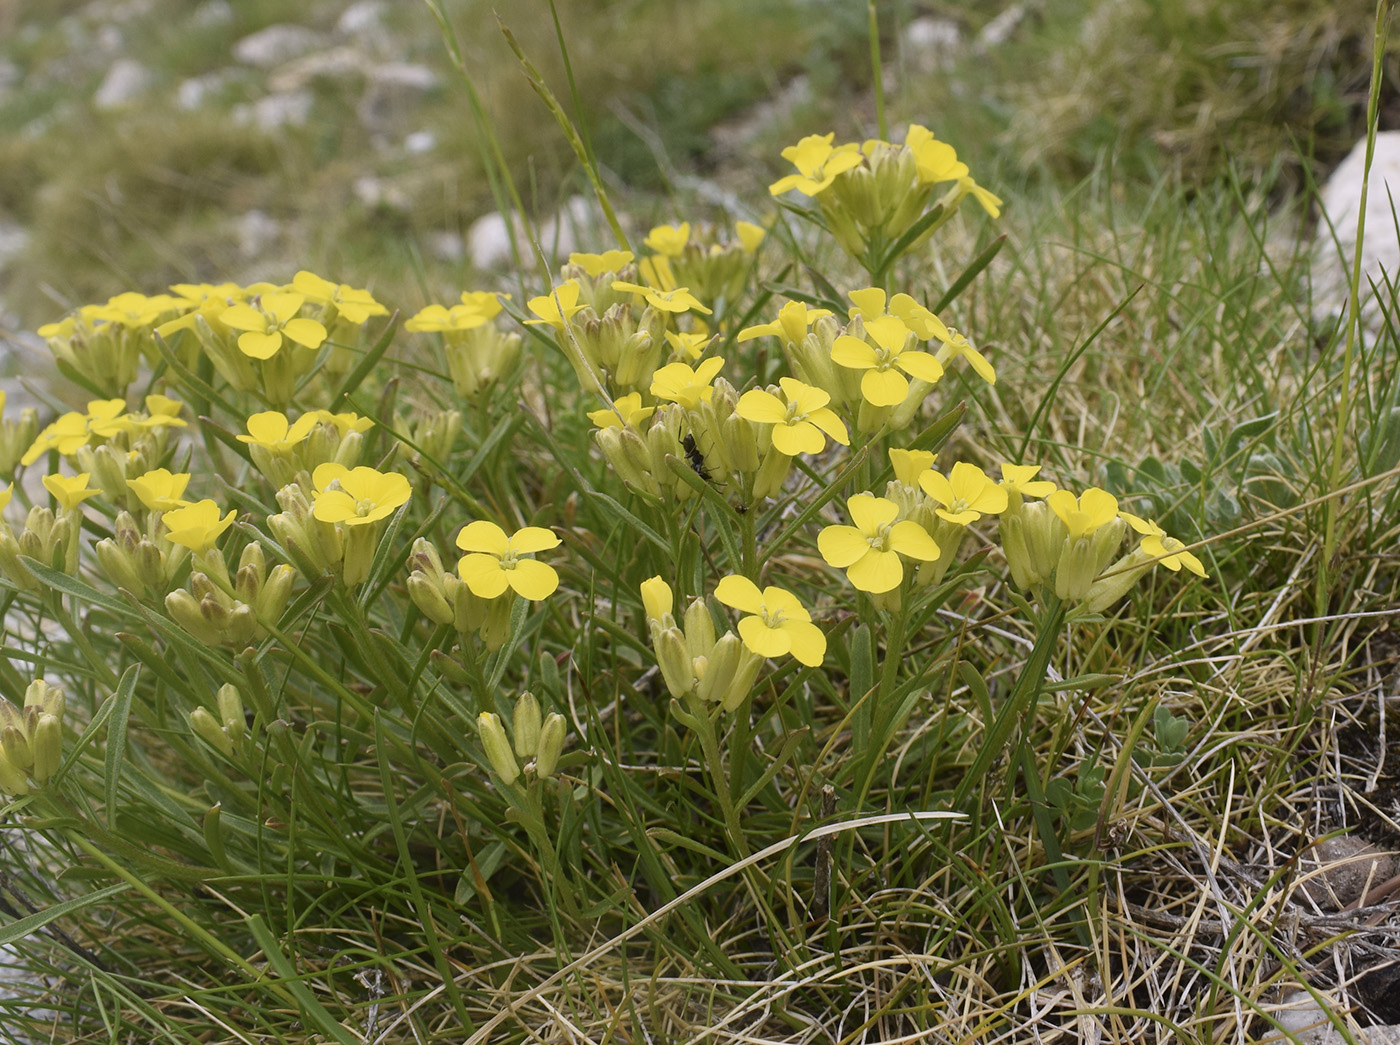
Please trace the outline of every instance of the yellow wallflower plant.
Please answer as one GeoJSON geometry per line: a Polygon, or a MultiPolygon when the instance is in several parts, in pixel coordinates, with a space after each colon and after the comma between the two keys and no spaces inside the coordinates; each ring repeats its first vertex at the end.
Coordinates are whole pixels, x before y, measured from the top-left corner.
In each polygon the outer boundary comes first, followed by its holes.
{"type": "Polygon", "coordinates": [[[796,660],[810,667],[820,667],[825,655],[826,639],[796,596],[781,587],[769,586],[760,591],[756,584],[741,575],[730,575],[721,579],[715,590],[715,596],[721,603],[751,615],[742,618],[738,624],[738,632],[744,643],[751,651],[761,657],[772,658],[791,653],[796,660]]]}
{"type": "Polygon", "coordinates": [[[233,305],[219,314],[220,321],[232,330],[242,331],[237,340],[238,347],[245,355],[257,360],[267,360],[280,353],[285,339],[309,349],[317,349],[328,335],[325,327],[317,321],[298,315],[306,297],[299,293],[273,293],[260,296],[257,305],[242,303],[233,305]]]}
{"type": "Polygon", "coordinates": [[[546,528],[527,526],[508,536],[501,527],[489,521],[477,520],[464,527],[456,538],[457,547],[468,553],[459,560],[458,569],[460,576],[474,594],[487,599],[496,599],[509,589],[525,599],[538,602],[553,593],[559,585],[558,573],[551,566],[527,556],[556,547],[561,543],[560,538],[546,528]]]}
{"type": "Polygon", "coordinates": [[[846,334],[837,338],[832,351],[832,359],[843,367],[864,371],[861,380],[861,392],[865,400],[875,407],[892,407],[904,402],[911,388],[905,374],[932,384],[943,378],[943,368],[932,355],[909,347],[917,342],[916,337],[898,317],[884,316],[864,323],[865,339],[846,334]]]}
{"type": "Polygon", "coordinates": [[[818,550],[829,566],[846,571],[848,580],[857,589],[876,595],[898,588],[904,576],[902,556],[924,561],[938,559],[939,549],[933,538],[918,524],[908,520],[897,521],[898,507],[893,501],[868,494],[859,494],[847,499],[847,507],[854,525],[830,525],[818,534],[818,550]]]}
{"type": "Polygon", "coordinates": [[[195,556],[205,556],[214,548],[219,537],[232,525],[237,513],[231,508],[226,515],[221,516],[219,507],[213,499],[205,499],[165,513],[162,518],[170,542],[188,548],[195,556]]]}
{"type": "Polygon", "coordinates": [[[810,197],[816,196],[831,185],[837,175],[860,165],[865,160],[858,146],[852,143],[833,146],[834,132],[823,135],[810,135],[803,138],[795,145],[784,148],[780,154],[795,166],[799,172],[779,179],[769,186],[770,195],[777,196],[794,189],[810,197]]]}
{"type": "Polygon", "coordinates": [[[711,383],[724,364],[724,358],[712,357],[703,361],[693,368],[682,362],[671,363],[655,372],[650,389],[651,394],[657,398],[678,404],[686,410],[695,410],[700,403],[710,401],[714,391],[711,383]]]}
{"type": "Polygon", "coordinates": [[[167,512],[191,503],[183,498],[191,477],[190,473],[173,474],[167,469],[161,468],[146,472],[139,476],[128,479],[127,484],[144,506],[151,511],[167,512]]]}
{"type": "Polygon", "coordinates": [[[849,445],[849,434],[844,423],[827,405],[831,398],[826,392],[788,377],[782,377],[779,382],[781,397],[763,389],[751,389],[740,398],[736,410],[739,416],[756,423],[770,425],[773,445],[778,451],[790,457],[802,454],[816,454],[823,451],[826,436],[842,445],[849,445]]]}
{"type": "Polygon", "coordinates": [[[88,487],[89,473],[82,473],[75,476],[67,476],[60,474],[51,474],[43,477],[42,484],[64,511],[72,511],[88,498],[100,495],[103,491],[88,487]]]}

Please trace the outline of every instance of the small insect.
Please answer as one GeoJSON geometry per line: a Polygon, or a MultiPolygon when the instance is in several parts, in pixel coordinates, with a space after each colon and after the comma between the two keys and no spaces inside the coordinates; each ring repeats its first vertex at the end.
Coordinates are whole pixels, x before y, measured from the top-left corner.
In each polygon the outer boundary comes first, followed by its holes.
{"type": "Polygon", "coordinates": [[[688,433],[683,437],[682,444],[685,455],[690,466],[700,478],[706,482],[710,482],[711,478],[703,454],[699,451],[693,434],[688,433]]]}

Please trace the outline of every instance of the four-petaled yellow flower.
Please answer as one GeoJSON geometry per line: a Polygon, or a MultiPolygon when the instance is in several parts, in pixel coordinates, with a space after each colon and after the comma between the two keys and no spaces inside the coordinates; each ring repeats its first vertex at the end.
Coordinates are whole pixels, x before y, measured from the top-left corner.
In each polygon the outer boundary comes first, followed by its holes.
{"type": "Polygon", "coordinates": [[[569,280],[557,286],[550,294],[532,298],[526,305],[538,318],[524,321],[528,325],[547,325],[563,331],[567,320],[586,306],[578,303],[580,287],[576,280],[569,280]]]}
{"type": "Polygon", "coordinates": [[[218,505],[211,499],[206,499],[166,513],[161,517],[167,530],[166,536],[171,542],[189,548],[196,556],[202,556],[214,547],[217,540],[232,523],[237,513],[232,508],[221,519],[218,505]]]}
{"type": "Polygon", "coordinates": [[[666,341],[678,355],[692,359],[699,359],[714,337],[707,331],[687,332],[675,332],[667,330],[665,334],[666,341]]]}
{"type": "Polygon", "coordinates": [[[76,508],[87,498],[99,495],[103,491],[88,487],[89,473],[82,473],[75,476],[67,476],[59,474],[51,474],[43,477],[42,484],[55,499],[64,510],[71,510],[76,508]]]}
{"type": "Polygon", "coordinates": [[[289,422],[285,414],[275,411],[267,411],[251,415],[247,421],[248,434],[240,434],[236,437],[239,441],[262,447],[272,453],[288,454],[308,436],[319,420],[316,412],[305,413],[294,423],[289,422]]]}
{"type": "Polygon", "coordinates": [[[921,476],[931,468],[937,456],[934,452],[928,451],[890,448],[889,455],[896,478],[902,485],[913,488],[919,487],[921,476]]]}
{"type": "Polygon", "coordinates": [[[1000,485],[1010,493],[1015,492],[1023,496],[1045,497],[1057,489],[1053,482],[1046,480],[1034,480],[1041,468],[1041,465],[1016,465],[1004,462],[1000,466],[1002,477],[1000,485]]]}
{"type": "Polygon", "coordinates": [[[782,377],[779,383],[785,400],[763,389],[754,389],[744,393],[737,404],[736,413],[741,417],[752,422],[773,425],[772,434],[773,445],[781,453],[789,457],[820,453],[825,446],[824,434],[842,445],[849,445],[849,434],[843,422],[827,405],[830,401],[829,393],[789,377],[782,377]]]}
{"type": "Polygon", "coordinates": [[[148,510],[165,512],[185,506],[191,503],[183,498],[191,477],[190,473],[172,474],[168,469],[160,468],[128,480],[128,485],[148,510]]]}
{"type": "Polygon", "coordinates": [[[936,560],[940,553],[938,545],[923,527],[910,520],[896,521],[898,507],[893,501],[868,494],[859,494],[848,499],[847,504],[854,526],[834,525],[826,527],[818,534],[818,548],[826,563],[838,569],[845,569],[852,586],[872,594],[879,594],[897,588],[904,577],[901,555],[924,561],[936,560]]]}
{"type": "Polygon", "coordinates": [[[747,221],[738,221],[735,226],[735,232],[742,250],[749,255],[755,253],[767,235],[767,230],[761,226],[747,221]]]}
{"type": "Polygon", "coordinates": [[[965,357],[976,373],[991,385],[995,385],[996,379],[995,370],[990,362],[970,344],[966,337],[953,328],[945,328],[945,332],[937,337],[942,343],[937,358],[941,364],[946,364],[957,357],[965,357]]]}
{"type": "Polygon", "coordinates": [[[658,254],[673,257],[681,255],[689,239],[691,228],[687,221],[677,225],[665,225],[654,227],[644,241],[645,246],[658,254]]]}
{"type": "Polygon", "coordinates": [[[771,184],[769,190],[771,195],[778,196],[794,188],[805,195],[814,197],[831,185],[836,176],[861,164],[864,159],[857,144],[851,143],[833,147],[834,132],[826,135],[810,135],[800,140],[798,144],[784,148],[780,154],[798,168],[799,173],[786,176],[771,184]]]}
{"type": "Polygon", "coordinates": [[[781,338],[785,344],[799,344],[804,340],[811,325],[821,318],[832,315],[828,309],[809,309],[805,303],[797,301],[789,301],[781,309],[777,320],[771,323],[752,326],[740,331],[736,340],[741,343],[763,336],[771,335],[781,338]]]}
{"type": "Polygon", "coordinates": [[[738,624],[738,632],[745,645],[759,657],[772,658],[791,653],[799,662],[810,667],[820,667],[826,651],[826,637],[811,620],[810,615],[795,595],[779,587],[769,586],[760,591],[752,581],[742,576],[730,575],[721,579],[715,590],[715,596],[722,603],[751,615],[742,618],[738,624]]]}
{"type": "Polygon", "coordinates": [[[317,520],[352,527],[371,524],[389,516],[410,498],[412,490],[408,478],[398,473],[382,473],[373,468],[362,466],[351,469],[333,462],[318,465],[312,476],[316,492],[313,505],[313,515],[317,520]]]}
{"type": "Polygon", "coordinates": [[[976,521],[983,514],[998,514],[1006,510],[1008,503],[1007,491],[988,477],[978,466],[965,462],[954,463],[949,477],[931,469],[920,475],[919,482],[922,490],[943,507],[936,508],[936,514],[945,521],[964,526],[976,521]]]}
{"type": "Polygon", "coordinates": [[[943,368],[933,356],[923,352],[906,348],[911,333],[902,320],[894,316],[883,316],[864,323],[865,334],[877,343],[873,347],[867,340],[845,334],[837,338],[832,348],[832,360],[842,366],[865,371],[861,381],[861,392],[865,400],[875,407],[896,406],[903,402],[909,392],[909,384],[904,374],[935,384],[943,376],[943,368]]]}
{"type": "Polygon", "coordinates": [[[557,547],[561,539],[546,528],[527,526],[509,536],[497,525],[488,521],[479,520],[468,524],[456,537],[457,548],[470,552],[459,560],[458,573],[473,594],[486,599],[496,599],[509,588],[522,597],[532,601],[542,600],[555,591],[560,580],[552,566],[524,556],[557,547]]]}
{"type": "Polygon", "coordinates": [[[613,409],[605,409],[588,412],[587,416],[598,428],[620,428],[625,427],[640,428],[642,422],[651,417],[656,408],[642,406],[641,393],[633,392],[615,399],[613,409]]]}
{"type": "Polygon", "coordinates": [[[631,251],[613,249],[602,253],[571,253],[567,262],[582,269],[588,276],[596,278],[610,272],[615,274],[635,259],[631,251]]]}
{"type": "Polygon", "coordinates": [[[686,287],[678,287],[667,290],[660,290],[639,284],[618,280],[611,284],[612,290],[619,290],[641,295],[648,304],[660,311],[679,314],[689,311],[696,311],[711,315],[713,310],[705,306],[686,287]]]}
{"type": "Polygon", "coordinates": [[[866,288],[850,292],[848,296],[856,304],[847,312],[851,319],[859,315],[866,324],[887,315],[896,317],[921,340],[926,341],[933,339],[948,340],[949,330],[939,317],[907,293],[897,293],[889,300],[886,312],[886,293],[878,288],[866,288]]]}
{"type": "Polygon", "coordinates": [[[677,362],[661,368],[655,372],[649,392],[657,398],[677,403],[687,410],[694,410],[700,402],[709,402],[713,394],[711,383],[725,362],[721,357],[710,357],[693,369],[685,363],[677,362]]]}
{"type": "Polygon", "coordinates": [[[328,335],[324,326],[317,321],[297,316],[306,297],[298,293],[268,293],[261,296],[257,308],[250,304],[234,304],[220,313],[219,319],[225,326],[244,332],[238,336],[238,347],[246,356],[261,360],[269,359],[281,350],[284,337],[309,349],[317,349],[328,335]]]}
{"type": "Polygon", "coordinates": [[[1091,534],[1100,527],[1110,522],[1118,516],[1118,501],[1113,495],[1099,488],[1088,488],[1078,499],[1069,490],[1056,490],[1047,496],[1046,503],[1065,525],[1071,540],[1091,534]]]}
{"type": "Polygon", "coordinates": [[[336,284],[306,270],[297,273],[292,282],[290,290],[304,295],[307,300],[319,305],[334,304],[339,315],[352,324],[363,324],[372,316],[388,315],[388,309],[373,298],[368,290],[353,288],[345,284],[336,284]]]}
{"type": "Polygon", "coordinates": [[[920,181],[925,184],[962,179],[970,173],[966,164],[958,160],[953,146],[936,139],[931,131],[921,125],[911,124],[905,137],[905,145],[914,156],[920,181]]]}
{"type": "Polygon", "coordinates": [[[1118,512],[1119,516],[1143,537],[1139,547],[1143,553],[1156,559],[1164,566],[1175,573],[1183,567],[1202,578],[1208,575],[1199,558],[1187,549],[1183,542],[1168,535],[1155,521],[1144,519],[1126,512],[1118,512]]]}

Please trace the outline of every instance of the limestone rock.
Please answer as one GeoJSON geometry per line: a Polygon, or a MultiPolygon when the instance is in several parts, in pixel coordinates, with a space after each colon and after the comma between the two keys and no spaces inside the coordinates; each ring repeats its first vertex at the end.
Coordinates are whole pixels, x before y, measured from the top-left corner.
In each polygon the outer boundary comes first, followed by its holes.
{"type": "MultiPolygon", "coordinates": [[[[1354,147],[1321,189],[1319,200],[1323,212],[1318,221],[1311,264],[1311,282],[1314,311],[1319,318],[1343,314],[1349,299],[1349,279],[1355,247],[1365,163],[1366,143],[1364,139],[1354,147]]],[[[1362,247],[1361,313],[1364,325],[1374,336],[1384,325],[1382,302],[1389,306],[1395,293],[1385,287],[1400,278],[1400,236],[1395,215],[1400,209],[1400,130],[1377,134],[1366,205],[1364,241],[1362,247]],[[1373,284],[1382,297],[1378,302],[1373,284]]]]}
{"type": "Polygon", "coordinates": [[[152,73],[143,65],[131,58],[121,58],[113,63],[93,97],[93,105],[100,110],[111,110],[129,106],[149,89],[153,81],[152,73]]]}
{"type": "MultiPolygon", "coordinates": [[[[555,259],[565,258],[571,253],[582,249],[586,231],[601,226],[602,219],[593,200],[576,194],[569,199],[559,211],[538,223],[539,243],[546,256],[555,259]]],[[[512,262],[510,240],[506,218],[500,212],[494,212],[474,221],[467,234],[467,250],[474,267],[485,270],[503,268],[512,262]]],[[[517,245],[527,260],[533,253],[527,230],[517,217],[513,222],[517,245]]]]}
{"type": "Polygon", "coordinates": [[[322,42],[319,34],[304,26],[292,24],[274,24],[236,41],[233,47],[234,58],[245,64],[266,68],[280,65],[305,55],[319,48],[322,42]]]}
{"type": "Polygon", "coordinates": [[[1305,853],[1300,866],[1307,877],[1299,884],[1299,890],[1323,910],[1338,910],[1356,901],[1369,880],[1373,888],[1396,874],[1396,862],[1392,854],[1383,852],[1362,840],[1347,836],[1324,840],[1305,853]]]}

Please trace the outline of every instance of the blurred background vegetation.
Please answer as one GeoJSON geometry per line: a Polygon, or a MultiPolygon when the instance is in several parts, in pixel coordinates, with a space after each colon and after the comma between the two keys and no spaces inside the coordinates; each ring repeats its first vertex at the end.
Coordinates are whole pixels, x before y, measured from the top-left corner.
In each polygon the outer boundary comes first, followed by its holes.
{"type": "MultiPolygon", "coordinates": [[[[29,330],[74,306],[130,289],[155,292],[174,281],[284,280],[303,267],[361,286],[406,309],[502,280],[473,264],[472,222],[496,209],[468,96],[426,4],[273,0],[58,0],[36,5],[0,0],[0,317],[8,331],[29,330]]],[[[1323,175],[1362,133],[1374,9],[1369,0],[880,0],[877,6],[892,128],[918,120],[952,143],[982,181],[1013,201],[1038,182],[1070,186],[1109,156],[1124,186],[1168,177],[1199,187],[1220,178],[1226,167],[1285,193],[1323,175]]],[[[875,132],[866,2],[852,0],[559,0],[557,29],[566,41],[576,93],[571,90],[546,0],[496,8],[582,127],[635,227],[714,212],[736,197],[756,202],[783,165],[777,151],[803,134],[828,130],[857,140],[875,132]]],[[[487,3],[447,2],[470,72],[525,205],[538,219],[587,188],[559,131],[521,73],[487,3]]]]}

